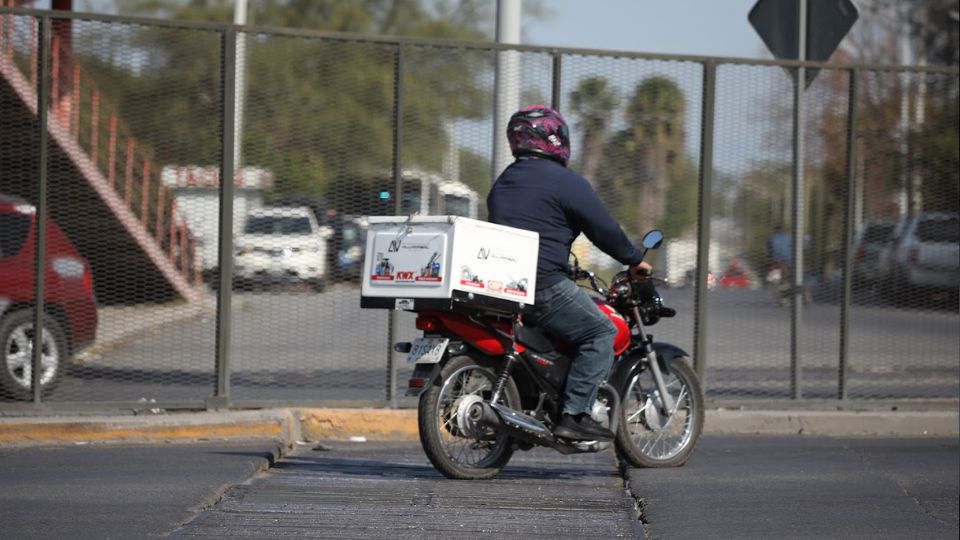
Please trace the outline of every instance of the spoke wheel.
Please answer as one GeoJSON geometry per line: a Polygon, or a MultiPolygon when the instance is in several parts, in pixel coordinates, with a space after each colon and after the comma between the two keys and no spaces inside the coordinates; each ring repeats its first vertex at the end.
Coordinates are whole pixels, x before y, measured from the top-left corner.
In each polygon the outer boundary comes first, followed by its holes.
{"type": "MultiPolygon", "coordinates": [[[[449,360],[442,370],[438,383],[427,389],[421,396],[418,409],[418,417],[420,440],[427,456],[436,469],[449,478],[460,479],[480,479],[489,478],[499,473],[512,456],[512,443],[509,437],[490,428],[470,422],[467,412],[472,404],[491,399],[496,379],[496,372],[492,364],[482,363],[468,356],[458,356],[449,360]]],[[[509,380],[498,402],[512,408],[519,407],[519,396],[513,380],[509,380]]]]}
{"type": "Polygon", "coordinates": [[[682,465],[688,459],[696,445],[702,431],[704,416],[704,397],[696,374],[685,360],[674,360],[670,366],[670,374],[664,373],[664,382],[673,402],[672,414],[664,415],[664,405],[662,397],[656,387],[652,373],[647,369],[635,375],[626,382],[622,390],[621,417],[616,440],[618,454],[633,466],[642,467],[673,467],[682,465]]]}

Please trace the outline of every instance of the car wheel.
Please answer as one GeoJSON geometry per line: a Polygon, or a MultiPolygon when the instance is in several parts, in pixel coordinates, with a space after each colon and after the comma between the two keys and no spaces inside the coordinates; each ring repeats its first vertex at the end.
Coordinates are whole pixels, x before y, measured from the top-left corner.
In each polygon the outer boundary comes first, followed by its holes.
{"type": "MultiPolygon", "coordinates": [[[[29,309],[14,311],[0,320],[0,343],[3,347],[2,365],[0,365],[0,396],[17,400],[32,400],[32,344],[34,336],[33,311],[29,309]]],[[[44,394],[51,392],[59,382],[67,357],[67,346],[64,332],[53,317],[45,314],[42,345],[40,385],[44,394]]]]}

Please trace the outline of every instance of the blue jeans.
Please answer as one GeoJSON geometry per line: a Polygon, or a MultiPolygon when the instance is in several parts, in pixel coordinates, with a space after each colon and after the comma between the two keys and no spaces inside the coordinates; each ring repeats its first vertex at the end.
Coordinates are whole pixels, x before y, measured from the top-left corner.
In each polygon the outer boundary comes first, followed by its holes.
{"type": "Polygon", "coordinates": [[[612,365],[614,354],[613,349],[616,327],[597,307],[587,293],[570,280],[565,280],[536,292],[531,314],[532,324],[552,337],[566,341],[576,349],[566,383],[563,412],[569,414],[589,413],[596,398],[598,388],[612,365]]]}

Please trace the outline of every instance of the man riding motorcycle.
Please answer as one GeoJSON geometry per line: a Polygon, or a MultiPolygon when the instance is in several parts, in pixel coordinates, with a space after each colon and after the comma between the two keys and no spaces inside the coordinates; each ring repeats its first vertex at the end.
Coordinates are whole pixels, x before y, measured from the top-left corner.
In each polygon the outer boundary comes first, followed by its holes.
{"type": "Polygon", "coordinates": [[[566,167],[571,153],[568,127],[559,112],[545,105],[531,105],[515,113],[508,122],[507,136],[511,150],[516,160],[501,173],[488,195],[489,222],[539,232],[539,253],[534,306],[528,320],[547,333],[570,344],[575,353],[565,387],[563,414],[553,434],[566,439],[608,441],[614,440],[614,434],[593,419],[589,414],[601,384],[613,362],[613,342],[616,330],[611,321],[598,310],[589,295],[568,278],[568,259],[571,245],[581,232],[600,249],[621,263],[629,266],[631,276],[649,274],[653,267],[642,261],[642,253],[629,241],[621,227],[605,207],[586,179],[566,167]]]}

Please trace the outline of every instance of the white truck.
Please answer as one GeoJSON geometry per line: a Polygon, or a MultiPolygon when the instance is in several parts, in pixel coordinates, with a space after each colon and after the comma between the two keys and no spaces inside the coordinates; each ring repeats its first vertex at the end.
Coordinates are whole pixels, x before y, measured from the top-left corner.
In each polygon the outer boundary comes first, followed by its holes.
{"type": "MultiPolygon", "coordinates": [[[[161,169],[161,182],[173,192],[176,203],[176,211],[186,222],[197,242],[198,252],[202,271],[209,278],[218,266],[219,248],[218,244],[220,201],[220,189],[219,168],[210,166],[168,166],[161,169]]],[[[253,167],[244,167],[237,170],[234,183],[233,222],[233,230],[238,233],[243,226],[248,213],[263,207],[263,190],[273,187],[273,175],[269,170],[253,167]]]]}

